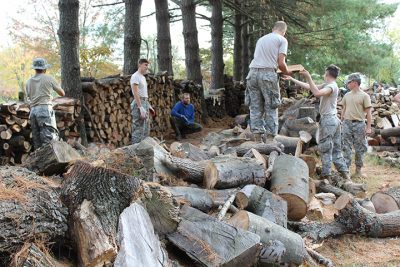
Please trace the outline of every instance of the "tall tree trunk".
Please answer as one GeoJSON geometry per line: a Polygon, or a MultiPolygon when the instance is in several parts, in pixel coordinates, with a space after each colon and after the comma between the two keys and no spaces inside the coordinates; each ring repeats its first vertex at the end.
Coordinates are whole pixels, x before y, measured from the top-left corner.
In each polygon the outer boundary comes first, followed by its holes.
{"type": "Polygon", "coordinates": [[[249,53],[248,26],[248,22],[243,25],[242,26],[241,38],[242,42],[242,79],[245,80],[248,73],[249,67],[249,62],[250,64],[249,57],[249,53]]]}
{"type": "MultiPolygon", "coordinates": [[[[58,32],[60,43],[61,65],[61,76],[62,88],[65,90],[66,96],[72,97],[78,99],[84,104],[80,74],[79,51],[79,0],[59,0],[60,24],[58,32]]],[[[83,119],[82,111],[77,120],[81,138],[81,142],[83,145],[87,145],[86,131],[83,119]]]]}
{"type": "Polygon", "coordinates": [[[254,23],[249,23],[248,37],[249,45],[249,60],[252,60],[254,56],[254,53],[257,39],[258,35],[255,32],[255,28],[254,23]]]}
{"type": "Polygon", "coordinates": [[[126,75],[133,74],[137,69],[137,63],[139,59],[140,55],[141,38],[140,25],[140,19],[142,0],[125,0],[125,13],[124,36],[124,60],[123,73],[126,75]]]}
{"type": "MultiPolygon", "coordinates": [[[[192,80],[201,85],[202,85],[202,77],[199,52],[198,34],[196,22],[196,1],[192,0],[183,0],[179,2],[182,14],[183,30],[184,41],[185,49],[185,63],[186,67],[187,79],[192,80]]],[[[204,93],[203,89],[200,93],[201,100],[202,114],[202,121],[206,123],[207,117],[207,112],[204,97],[204,93]]]]}
{"type": "MultiPolygon", "coordinates": [[[[241,37],[242,25],[241,26],[242,21],[242,17],[240,12],[236,10],[234,21],[234,29],[235,33],[234,40],[234,80],[239,82],[242,78],[242,41],[241,37]]],[[[235,4],[240,5],[240,1],[239,0],[235,0],[235,4]]]]}
{"type": "Polygon", "coordinates": [[[222,4],[222,0],[208,0],[212,8],[211,25],[211,58],[212,62],[211,69],[211,83],[210,87],[213,89],[223,88],[223,84],[224,65],[223,58],[223,25],[222,4]]]}
{"type": "Polygon", "coordinates": [[[170,27],[170,17],[168,7],[168,0],[156,0],[155,3],[156,12],[157,30],[157,53],[158,69],[161,71],[167,71],[169,75],[173,75],[172,60],[171,44],[170,27]]]}

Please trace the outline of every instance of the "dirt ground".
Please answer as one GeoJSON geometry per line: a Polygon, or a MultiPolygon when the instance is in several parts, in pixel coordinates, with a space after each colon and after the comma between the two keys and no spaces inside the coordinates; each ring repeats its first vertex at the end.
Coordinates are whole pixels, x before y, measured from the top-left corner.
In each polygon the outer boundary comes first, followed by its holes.
{"type": "MultiPolygon", "coordinates": [[[[354,235],[347,235],[337,238],[331,238],[324,240],[316,250],[333,261],[336,266],[353,266],[400,267],[400,237],[396,238],[370,238],[354,235]]],[[[358,179],[354,181],[367,183],[368,187],[368,196],[372,195],[376,191],[383,187],[400,185],[400,168],[391,167],[383,164],[373,156],[367,156],[363,170],[368,177],[364,180],[358,179]]],[[[202,132],[190,135],[180,142],[189,142],[196,145],[200,143],[202,138],[210,132],[228,128],[232,122],[221,120],[208,125],[204,128],[202,132]]],[[[170,139],[166,143],[174,142],[172,134],[170,139]]],[[[354,166],[351,172],[354,173],[354,166]]]]}

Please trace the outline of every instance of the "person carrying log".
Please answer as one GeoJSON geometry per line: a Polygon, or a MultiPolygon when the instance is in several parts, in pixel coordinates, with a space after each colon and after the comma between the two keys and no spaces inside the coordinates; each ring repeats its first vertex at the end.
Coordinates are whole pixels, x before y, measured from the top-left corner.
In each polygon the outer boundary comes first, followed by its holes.
{"type": "Polygon", "coordinates": [[[272,140],[278,131],[278,107],[281,103],[280,92],[278,82],[277,67],[285,74],[290,75],[285,60],[287,54],[288,42],[284,36],[287,29],[286,23],[282,21],[277,21],[274,26],[272,32],[260,38],[257,42],[254,54],[254,58],[249,66],[250,70],[246,78],[246,94],[245,101],[250,109],[250,127],[251,131],[254,135],[254,141],[262,141],[263,137],[272,140]]]}
{"type": "Polygon", "coordinates": [[[341,132],[340,121],[337,115],[337,97],[339,93],[339,89],[337,85],[336,80],[340,72],[340,68],[334,65],[331,65],[326,68],[324,79],[325,83],[317,86],[312,79],[310,73],[306,70],[300,72],[301,75],[305,77],[307,83],[299,81],[289,76],[282,77],[287,80],[290,80],[304,88],[310,90],[315,96],[320,98],[320,104],[319,111],[321,117],[319,123],[319,137],[318,148],[321,154],[322,168],[321,178],[330,178],[331,174],[331,166],[333,161],[336,168],[345,179],[350,179],[349,172],[347,165],[342,154],[341,139],[341,132]]]}
{"type": "Polygon", "coordinates": [[[130,83],[134,99],[131,103],[132,127],[132,144],[138,143],[150,135],[150,123],[149,112],[155,114],[154,110],[149,103],[148,98],[148,90],[147,83],[146,79],[144,75],[147,73],[150,63],[147,59],[141,58],[138,62],[138,70],[131,76],[130,83]]]}
{"type": "Polygon", "coordinates": [[[354,73],[349,75],[345,83],[351,91],[344,96],[342,103],[343,108],[341,114],[341,118],[343,122],[342,129],[342,144],[344,157],[348,168],[350,168],[352,158],[352,148],[354,145],[355,155],[355,161],[356,169],[354,177],[367,177],[361,171],[363,164],[363,159],[368,147],[367,139],[366,135],[371,134],[372,130],[371,129],[372,116],[371,112],[372,106],[370,96],[360,89],[361,81],[360,74],[354,73]],[[365,124],[365,116],[367,119],[367,124],[365,124]]]}
{"type": "Polygon", "coordinates": [[[186,136],[184,135],[202,131],[202,126],[198,123],[194,122],[194,118],[195,110],[193,104],[190,103],[190,93],[184,93],[182,100],[176,103],[171,112],[171,116],[170,118],[171,124],[175,132],[176,140],[180,140],[186,136]]]}
{"type": "Polygon", "coordinates": [[[53,90],[60,96],[64,96],[65,92],[52,76],[46,74],[46,71],[50,66],[44,58],[35,58],[31,67],[35,70],[36,74],[27,81],[26,86],[26,92],[30,102],[30,114],[29,116],[31,125],[34,148],[37,149],[43,145],[50,142],[52,140],[58,140],[59,138],[55,116],[55,112],[53,111],[51,99],[51,93],[53,90]]]}

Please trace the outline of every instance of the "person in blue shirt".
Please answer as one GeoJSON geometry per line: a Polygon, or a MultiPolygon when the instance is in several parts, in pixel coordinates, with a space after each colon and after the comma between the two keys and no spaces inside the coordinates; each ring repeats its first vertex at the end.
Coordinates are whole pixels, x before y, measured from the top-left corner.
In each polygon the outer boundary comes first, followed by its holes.
{"type": "Polygon", "coordinates": [[[176,140],[181,140],[187,134],[198,132],[202,130],[202,126],[199,124],[194,122],[194,115],[195,111],[194,107],[190,102],[190,93],[184,93],[182,100],[176,103],[171,112],[171,124],[175,132],[176,140]]]}

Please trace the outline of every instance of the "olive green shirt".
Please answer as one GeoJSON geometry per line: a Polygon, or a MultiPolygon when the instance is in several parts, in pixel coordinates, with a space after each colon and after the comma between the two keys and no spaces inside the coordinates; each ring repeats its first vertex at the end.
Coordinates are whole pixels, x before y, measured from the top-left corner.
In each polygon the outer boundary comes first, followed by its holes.
{"type": "Polygon", "coordinates": [[[365,109],[372,107],[371,103],[370,96],[366,93],[360,90],[356,91],[351,91],[346,94],[343,98],[342,103],[344,109],[345,107],[344,118],[346,120],[353,120],[364,121],[366,117],[366,114],[365,109]]]}
{"type": "Polygon", "coordinates": [[[51,94],[52,90],[61,89],[60,85],[56,81],[52,76],[42,73],[41,74],[37,74],[28,80],[26,86],[26,93],[30,100],[30,106],[33,107],[38,105],[51,104],[51,94]]]}

